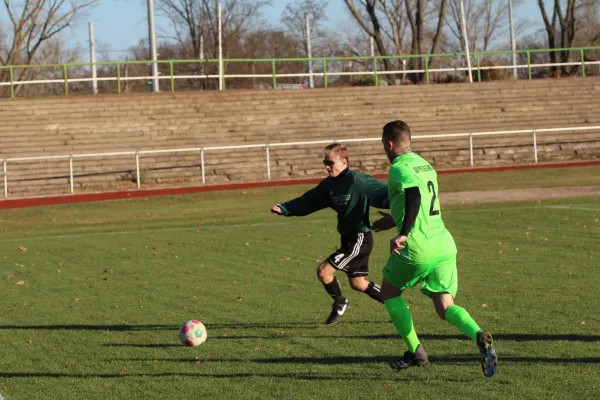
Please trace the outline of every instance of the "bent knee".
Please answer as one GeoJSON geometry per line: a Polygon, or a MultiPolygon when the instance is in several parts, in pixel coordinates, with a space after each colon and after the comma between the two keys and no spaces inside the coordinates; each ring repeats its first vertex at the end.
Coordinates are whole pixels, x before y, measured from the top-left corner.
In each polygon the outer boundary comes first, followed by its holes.
{"type": "Polygon", "coordinates": [[[352,289],[358,291],[363,292],[367,290],[369,283],[366,279],[362,278],[363,279],[351,279],[350,281],[350,285],[352,289]]]}
{"type": "Polygon", "coordinates": [[[327,261],[323,261],[317,268],[316,272],[319,279],[325,278],[328,277],[333,276],[335,271],[330,265],[327,261]]]}

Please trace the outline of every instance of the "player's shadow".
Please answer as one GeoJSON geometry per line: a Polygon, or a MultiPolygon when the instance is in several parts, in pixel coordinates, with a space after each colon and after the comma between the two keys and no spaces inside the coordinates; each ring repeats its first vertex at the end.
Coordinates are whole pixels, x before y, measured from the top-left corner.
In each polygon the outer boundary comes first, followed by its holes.
{"type": "MultiPolygon", "coordinates": [[[[0,330],[69,330],[112,331],[120,332],[129,331],[137,331],[160,330],[171,331],[178,328],[178,324],[155,324],[133,325],[115,324],[97,325],[75,324],[63,324],[61,325],[0,325],[0,330]]],[[[493,337],[499,341],[515,341],[519,342],[534,341],[561,341],[584,342],[600,342],[600,335],[562,334],[510,333],[496,333],[493,337]]],[[[209,330],[218,329],[287,329],[292,330],[301,328],[303,332],[309,329],[330,329],[332,328],[318,322],[288,322],[284,323],[254,323],[250,324],[238,323],[224,323],[208,324],[209,330]]],[[[398,335],[394,334],[356,335],[339,335],[337,331],[332,331],[332,336],[304,334],[299,336],[314,339],[330,339],[334,336],[339,339],[356,339],[379,340],[398,339],[398,335]]],[[[226,336],[211,336],[210,340],[280,339],[297,337],[293,331],[285,334],[261,335],[240,335],[230,334],[226,336]]],[[[418,335],[423,340],[470,340],[465,336],[457,334],[452,335],[444,334],[425,334],[418,335]]],[[[344,321],[344,325],[358,325],[389,324],[389,321],[344,321]]],[[[139,347],[170,347],[179,345],[161,344],[140,344],[139,347]]],[[[126,344],[109,344],[106,346],[137,346],[126,344]]]]}
{"type": "MultiPolygon", "coordinates": [[[[193,358],[152,358],[153,361],[178,363],[242,363],[279,364],[332,365],[367,364],[386,364],[398,357],[394,356],[333,356],[331,357],[292,357],[270,358],[247,359],[193,358]]],[[[501,364],[523,363],[576,364],[600,364],[600,357],[579,357],[575,358],[553,357],[501,356],[500,360],[501,364]]],[[[435,364],[475,364],[479,363],[479,358],[477,354],[469,354],[467,355],[439,356],[431,356],[429,361],[435,364]]],[[[138,362],[147,362],[148,358],[124,358],[117,361],[138,362]]]]}
{"type": "MultiPolygon", "coordinates": [[[[212,329],[299,329],[297,328],[306,329],[315,329],[328,328],[330,327],[322,322],[299,322],[261,323],[224,323],[206,324],[212,329]]],[[[380,320],[375,321],[361,320],[356,321],[344,321],[344,325],[367,325],[372,326],[376,324],[390,324],[390,321],[380,320]]]]}
{"type": "MultiPolygon", "coordinates": [[[[562,341],[585,342],[596,342],[600,341],[600,335],[561,334],[541,334],[529,333],[525,334],[515,333],[511,333],[503,334],[493,334],[494,339],[498,341],[515,341],[519,342],[534,341],[562,341]]],[[[423,340],[458,340],[469,341],[470,339],[463,335],[428,334],[418,334],[419,338],[423,340]]],[[[336,338],[348,338],[377,340],[378,339],[397,339],[400,337],[396,334],[379,334],[377,335],[362,335],[352,336],[336,335],[336,338]]]]}
{"type": "MultiPolygon", "coordinates": [[[[237,379],[248,378],[262,378],[301,381],[354,381],[376,379],[383,379],[360,375],[351,375],[347,374],[333,375],[327,375],[319,373],[307,372],[303,373],[224,373],[220,374],[212,373],[181,373],[177,372],[149,373],[98,374],[80,374],[58,373],[4,372],[0,372],[0,378],[54,378],[61,379],[66,378],[89,379],[103,378],[106,379],[122,379],[142,377],[176,377],[237,379]]],[[[384,377],[385,381],[404,382],[422,380],[430,380],[430,379],[414,377],[407,378],[396,375],[392,378],[384,377]]]]}
{"type": "MultiPolygon", "coordinates": [[[[270,364],[274,363],[291,364],[318,364],[331,365],[385,363],[397,358],[386,356],[381,357],[375,356],[337,356],[335,357],[314,358],[308,357],[272,358],[262,359],[253,359],[252,362],[270,364]]],[[[567,358],[563,357],[557,358],[530,357],[502,356],[499,361],[504,364],[511,363],[546,363],[559,364],[572,363],[595,364],[600,364],[600,357],[567,358]]],[[[432,363],[441,364],[451,364],[478,363],[479,361],[477,354],[472,355],[448,356],[435,357],[428,357],[432,363]]]]}
{"type": "Polygon", "coordinates": [[[0,330],[90,330],[94,331],[98,330],[103,331],[135,331],[158,330],[169,330],[178,329],[179,325],[109,325],[95,325],[73,324],[63,325],[0,325],[0,330]]]}

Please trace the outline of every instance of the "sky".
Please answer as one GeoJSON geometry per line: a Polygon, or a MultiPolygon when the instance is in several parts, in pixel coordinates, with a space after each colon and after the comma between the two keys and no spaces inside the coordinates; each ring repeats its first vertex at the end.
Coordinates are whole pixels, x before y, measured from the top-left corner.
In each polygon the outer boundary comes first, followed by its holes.
{"type": "MultiPolygon", "coordinates": [[[[93,22],[97,57],[101,58],[99,53],[106,53],[111,60],[123,59],[127,53],[127,49],[148,38],[147,5],[147,0],[100,0],[98,4],[83,17],[72,27],[68,28],[64,35],[64,39],[70,46],[78,46],[81,50],[82,63],[89,61],[89,22],[93,22]]],[[[343,0],[330,0],[328,11],[329,21],[332,27],[340,25],[350,16],[345,7],[343,0]]],[[[272,26],[277,26],[282,12],[288,3],[293,3],[294,0],[271,0],[272,5],[264,8],[263,16],[272,26]]],[[[535,0],[523,0],[524,4],[514,10],[519,16],[532,15],[535,19],[539,19],[539,11],[535,0]]],[[[160,35],[168,35],[169,20],[160,16],[156,9],[156,26],[158,41],[161,41],[160,35]]],[[[0,16],[1,20],[6,16],[0,16]]]]}
{"type": "MultiPolygon", "coordinates": [[[[89,22],[93,22],[96,47],[97,51],[103,46],[110,49],[109,55],[119,58],[119,53],[124,55],[128,48],[137,44],[142,40],[146,40],[148,35],[147,0],[100,0],[99,4],[87,16],[83,18],[65,35],[69,41],[87,51],[89,47],[89,22]]],[[[286,5],[294,0],[271,0],[272,5],[263,8],[263,17],[274,26],[278,25],[282,13],[286,5]]],[[[161,41],[160,35],[169,35],[168,27],[171,21],[161,16],[155,5],[155,20],[157,41],[161,41]]],[[[329,16],[342,15],[341,19],[346,18],[346,11],[342,0],[332,0],[328,10],[329,16]]],[[[332,23],[340,18],[329,18],[332,23]]]]}

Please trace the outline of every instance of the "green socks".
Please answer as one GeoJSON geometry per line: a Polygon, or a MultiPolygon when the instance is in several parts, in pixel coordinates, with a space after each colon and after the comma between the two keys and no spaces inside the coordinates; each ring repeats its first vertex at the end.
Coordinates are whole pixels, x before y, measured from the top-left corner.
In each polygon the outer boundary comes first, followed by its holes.
{"type": "Polygon", "coordinates": [[[385,305],[389,315],[398,333],[403,339],[407,346],[409,351],[415,353],[420,343],[413,326],[413,321],[406,303],[402,297],[399,296],[385,301],[385,305]]]}
{"type": "Polygon", "coordinates": [[[461,307],[456,305],[452,305],[446,309],[445,317],[446,321],[455,326],[462,333],[470,338],[475,342],[477,338],[477,333],[480,329],[476,322],[475,322],[467,311],[461,307]]]}

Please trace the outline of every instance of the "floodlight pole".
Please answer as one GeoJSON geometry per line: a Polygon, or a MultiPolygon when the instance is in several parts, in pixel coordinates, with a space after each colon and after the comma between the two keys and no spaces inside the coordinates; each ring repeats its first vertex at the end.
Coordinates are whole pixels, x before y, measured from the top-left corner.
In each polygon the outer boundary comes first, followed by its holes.
{"type": "Polygon", "coordinates": [[[92,22],[89,22],[89,30],[90,52],[90,58],[92,77],[92,84],[93,94],[98,94],[97,75],[97,69],[95,63],[96,63],[95,54],[94,26],[92,22]]]}
{"type": "Polygon", "coordinates": [[[512,0],[508,0],[509,12],[509,21],[511,36],[512,59],[513,67],[513,76],[515,80],[518,78],[517,69],[516,64],[517,66],[516,43],[515,32],[514,28],[513,19],[513,7],[512,0]]]}
{"type": "Polygon", "coordinates": [[[306,46],[308,61],[309,83],[309,88],[313,88],[314,86],[313,71],[312,58],[311,36],[309,15],[308,14],[305,16],[306,34],[306,46]]]}
{"type": "Polygon", "coordinates": [[[159,92],[160,90],[159,86],[157,57],[156,44],[155,24],[154,15],[154,11],[153,0],[147,0],[148,14],[149,41],[149,46],[150,58],[152,62],[150,70],[150,74],[152,77],[152,87],[154,92],[159,92]]]}
{"type": "Polygon", "coordinates": [[[219,0],[218,7],[218,46],[219,68],[219,90],[223,90],[224,67],[223,62],[223,56],[222,49],[223,51],[222,40],[222,6],[219,0]]]}
{"type": "Polygon", "coordinates": [[[466,56],[469,76],[469,82],[472,83],[473,81],[470,56],[469,45],[467,33],[465,16],[464,11],[464,2],[465,1],[461,0],[460,3],[462,23],[462,31],[464,39],[466,56]]]}

